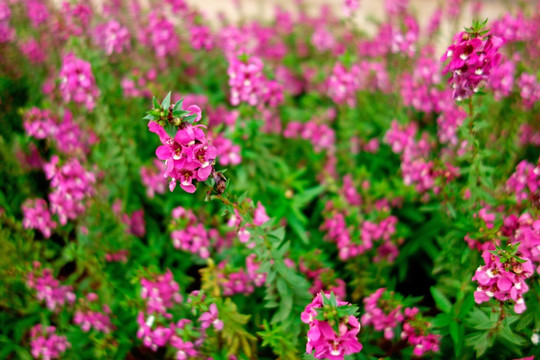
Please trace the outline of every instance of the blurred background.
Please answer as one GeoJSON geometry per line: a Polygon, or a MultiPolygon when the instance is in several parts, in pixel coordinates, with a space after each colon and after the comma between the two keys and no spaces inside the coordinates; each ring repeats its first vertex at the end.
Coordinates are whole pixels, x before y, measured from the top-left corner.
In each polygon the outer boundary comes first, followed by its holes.
{"type": "MultiPolygon", "coordinates": [[[[294,11],[297,7],[297,0],[186,0],[187,3],[198,8],[204,12],[208,18],[217,20],[221,14],[231,21],[235,22],[241,19],[271,19],[277,6],[285,10],[294,11]]],[[[482,18],[494,19],[517,8],[518,0],[477,0],[464,4],[454,23],[442,22],[442,36],[439,37],[445,44],[437,44],[437,48],[448,45],[446,43],[450,37],[465,26],[470,26],[475,14],[481,14],[482,18]]],[[[418,16],[419,26],[426,26],[435,11],[440,8],[445,12],[458,8],[463,1],[459,0],[409,0],[409,9],[418,16]]],[[[360,7],[353,16],[354,21],[369,32],[375,30],[374,21],[381,20],[385,13],[384,8],[385,0],[359,0],[360,7]]],[[[331,7],[335,15],[344,16],[344,0],[303,0],[304,6],[310,14],[317,14],[325,4],[331,7]]]]}

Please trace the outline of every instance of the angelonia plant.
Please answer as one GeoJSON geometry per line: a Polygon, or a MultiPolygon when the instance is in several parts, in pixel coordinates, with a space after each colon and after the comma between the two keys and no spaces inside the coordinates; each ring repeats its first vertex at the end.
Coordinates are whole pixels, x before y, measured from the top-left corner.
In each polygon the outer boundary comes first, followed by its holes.
{"type": "Polygon", "coordinates": [[[193,1],[0,0],[0,252],[0,359],[174,359],[178,360],[325,359],[335,360],[416,359],[533,359],[540,355],[540,67],[540,5],[533,1],[513,1],[488,10],[489,2],[458,0],[425,3],[413,0],[384,0],[378,14],[367,14],[363,0],[341,0],[320,6],[304,0],[281,4],[263,18],[251,15],[244,1],[229,1],[230,16],[207,13],[193,1]],[[357,21],[366,14],[370,22],[357,21]]]}

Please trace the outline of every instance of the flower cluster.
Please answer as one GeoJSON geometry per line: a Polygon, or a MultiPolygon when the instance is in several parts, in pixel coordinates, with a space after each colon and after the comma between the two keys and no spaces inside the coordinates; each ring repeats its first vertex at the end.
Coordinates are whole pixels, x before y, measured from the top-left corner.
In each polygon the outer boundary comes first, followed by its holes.
{"type": "Polygon", "coordinates": [[[258,202],[254,212],[253,223],[243,223],[243,218],[241,214],[235,209],[227,224],[230,227],[235,228],[238,238],[241,243],[246,243],[248,248],[252,248],[256,244],[253,242],[248,242],[251,238],[251,233],[247,230],[249,227],[262,225],[270,219],[266,212],[265,208],[260,201],[258,202]]]}
{"type": "Polygon", "coordinates": [[[385,339],[389,340],[393,339],[396,327],[403,322],[404,317],[401,311],[401,304],[393,304],[393,293],[388,291],[384,288],[380,288],[368,297],[364,299],[365,307],[365,313],[361,316],[361,321],[364,326],[372,325],[376,331],[383,331],[385,339]]]}
{"type": "Polygon", "coordinates": [[[430,326],[429,322],[425,321],[419,314],[419,309],[415,307],[411,308],[407,308],[403,311],[405,316],[401,338],[405,340],[414,347],[413,352],[414,356],[422,356],[428,352],[438,352],[441,336],[439,335],[428,332],[430,326]]]}
{"type": "Polygon", "coordinates": [[[460,108],[456,106],[446,106],[441,112],[437,119],[438,131],[437,133],[439,141],[443,144],[450,144],[455,147],[458,143],[457,129],[462,125],[468,114],[460,108]]]}
{"type": "Polygon", "coordinates": [[[540,167],[523,160],[517,166],[515,171],[506,182],[506,187],[510,192],[514,193],[518,203],[521,203],[527,200],[533,203],[537,203],[540,199],[540,167]]]}
{"type": "Polygon", "coordinates": [[[353,65],[349,71],[343,64],[338,62],[334,66],[331,74],[328,79],[328,94],[331,99],[338,104],[346,104],[353,108],[356,103],[356,93],[360,86],[359,81],[360,77],[359,74],[360,70],[357,65],[353,65]]]}
{"type": "Polygon", "coordinates": [[[218,272],[217,276],[224,296],[232,296],[236,294],[250,294],[254,292],[255,287],[260,287],[264,285],[266,281],[266,273],[259,272],[260,263],[255,260],[255,254],[250,254],[245,261],[245,269],[241,268],[235,271],[228,268],[227,262],[223,261],[217,266],[218,272]]]}
{"type": "Polygon", "coordinates": [[[36,107],[32,107],[32,108],[26,111],[24,115],[24,120],[23,124],[25,131],[28,135],[33,137],[37,139],[44,139],[48,137],[54,136],[57,131],[56,121],[57,122],[55,117],[51,111],[47,109],[40,109],[36,107]]]}
{"type": "Polygon", "coordinates": [[[180,290],[179,286],[174,279],[171,271],[167,270],[164,274],[159,274],[152,279],[142,278],[141,281],[142,288],[141,297],[146,300],[147,310],[147,314],[161,314],[167,317],[172,315],[167,314],[167,310],[175,304],[173,303],[179,303],[182,301],[182,297],[178,290],[180,290]]]}
{"type": "MultiPolygon", "coordinates": [[[[137,338],[142,339],[143,345],[155,351],[160,347],[165,346],[169,341],[171,337],[174,332],[174,322],[170,327],[159,325],[155,325],[155,315],[149,315],[146,319],[143,312],[139,312],[137,319],[137,322],[139,326],[137,333],[137,338]]],[[[191,355],[197,355],[196,354],[189,354],[191,355]]]]}
{"type": "Polygon", "coordinates": [[[307,305],[301,315],[301,320],[310,326],[308,333],[308,341],[306,345],[306,353],[313,354],[316,359],[343,360],[346,355],[350,355],[362,351],[362,345],[358,340],[357,336],[360,330],[360,324],[356,316],[357,308],[349,305],[347,302],[336,300],[333,294],[330,295],[322,293],[317,294],[311,303],[307,305]]]}
{"type": "Polygon", "coordinates": [[[180,304],[185,306],[194,317],[195,320],[184,318],[177,320],[173,320],[171,314],[165,314],[153,313],[145,316],[144,312],[139,312],[137,319],[139,327],[137,334],[137,338],[142,339],[143,345],[156,352],[159,348],[169,345],[176,350],[176,355],[175,359],[182,360],[186,360],[199,355],[199,348],[203,346],[205,339],[208,335],[208,331],[212,328],[217,332],[222,330],[224,326],[223,322],[219,317],[219,312],[216,304],[208,300],[203,292],[196,290],[189,294],[187,302],[180,304]]]}
{"type": "Polygon", "coordinates": [[[217,149],[209,143],[201,125],[191,125],[202,118],[200,107],[192,105],[184,109],[182,100],[169,107],[170,99],[170,93],[162,106],[156,106],[147,117],[150,121],[148,125],[150,131],[156,133],[163,144],[156,149],[157,158],[166,162],[167,167],[164,173],[164,177],[172,177],[168,188],[173,191],[178,181],[182,189],[189,193],[194,193],[196,188],[192,180],[201,181],[207,180],[213,170],[214,161],[217,155],[217,149]],[[161,124],[165,125],[165,121],[172,123],[176,128],[176,132],[173,137],[169,136],[161,124]],[[157,115],[152,114],[157,111],[157,115]]]}
{"type": "Polygon", "coordinates": [[[46,109],[42,110],[34,107],[25,112],[24,119],[24,127],[27,134],[37,139],[46,139],[53,142],[58,150],[64,154],[77,155],[84,158],[89,149],[97,140],[95,134],[91,131],[83,131],[81,128],[73,119],[72,113],[68,110],[64,110],[64,115],[61,123],[57,118],[50,110],[46,109]]]}
{"type": "Polygon", "coordinates": [[[148,17],[148,25],[145,32],[140,34],[140,40],[145,44],[153,48],[155,55],[159,58],[164,58],[168,56],[171,56],[177,53],[179,44],[179,38],[175,31],[174,26],[165,16],[156,11],[152,11],[148,17]]]}
{"type": "Polygon", "coordinates": [[[38,262],[33,263],[34,271],[28,275],[27,284],[29,288],[36,290],[38,300],[45,301],[47,308],[52,311],[57,310],[57,311],[66,304],[74,304],[76,297],[71,286],[61,285],[59,281],[53,277],[51,269],[47,268],[40,270],[41,264],[38,262]]]}
{"type": "Polygon", "coordinates": [[[398,254],[398,250],[396,246],[392,241],[392,237],[396,231],[397,218],[393,216],[389,216],[383,219],[378,223],[367,220],[363,221],[359,228],[360,235],[359,236],[360,244],[353,241],[344,216],[342,213],[337,213],[331,217],[327,218],[320,229],[327,231],[326,237],[330,240],[336,242],[339,252],[339,256],[341,260],[346,260],[364,253],[373,248],[375,241],[381,241],[377,248],[377,254],[373,260],[377,262],[384,259],[390,262],[394,261],[398,254]]]}
{"type": "Polygon", "coordinates": [[[96,100],[100,93],[93,74],[90,63],[76,57],[72,52],[64,56],[62,65],[59,76],[60,78],[60,89],[64,103],[74,102],[77,104],[84,104],[89,111],[93,110],[96,104],[96,100]]]}
{"type": "Polygon", "coordinates": [[[504,235],[509,237],[512,244],[519,243],[518,251],[526,258],[528,258],[533,264],[537,266],[536,271],[540,275],[540,219],[534,217],[528,213],[522,213],[519,217],[513,214],[504,218],[502,231],[504,235]]]}
{"type": "Polygon", "coordinates": [[[283,133],[284,138],[301,138],[311,142],[316,152],[320,152],[323,150],[332,150],[335,146],[335,132],[330,126],[324,123],[319,123],[315,120],[311,120],[306,123],[304,123],[293,121],[288,123],[286,128],[283,133]]]}
{"type": "Polygon", "coordinates": [[[349,17],[350,16],[359,8],[359,0],[344,0],[344,12],[345,16],[349,17]]]}
{"type": "Polygon", "coordinates": [[[116,216],[120,218],[122,222],[127,226],[126,231],[129,234],[139,237],[143,237],[146,233],[144,216],[144,210],[140,209],[135,211],[130,215],[122,212],[122,201],[118,198],[113,204],[112,209],[116,216]]]}
{"type": "Polygon", "coordinates": [[[38,28],[42,24],[46,23],[50,16],[50,13],[46,3],[42,2],[38,0],[31,0],[26,3],[28,4],[27,11],[27,15],[29,20],[31,24],[34,28],[38,28]]]}
{"type": "Polygon", "coordinates": [[[197,50],[204,49],[208,51],[212,50],[214,46],[214,40],[210,31],[209,27],[205,26],[192,26],[190,29],[190,35],[191,35],[190,39],[192,47],[197,50]]]}
{"type": "Polygon", "coordinates": [[[36,324],[30,331],[30,336],[31,354],[35,359],[50,360],[59,358],[71,345],[67,340],[65,336],[60,336],[56,334],[56,328],[53,326],[49,326],[44,329],[41,324],[36,324]]]}
{"type": "Polygon", "coordinates": [[[424,135],[418,142],[414,140],[417,130],[417,126],[413,123],[403,129],[396,121],[392,121],[391,127],[385,135],[385,142],[391,146],[394,153],[401,153],[402,160],[401,165],[403,180],[406,185],[415,185],[416,190],[420,193],[424,193],[431,189],[437,194],[439,188],[435,186],[435,180],[438,175],[434,168],[433,162],[427,160],[431,147],[430,143],[424,135]]]}
{"type": "Polygon", "coordinates": [[[494,251],[486,251],[482,254],[485,264],[477,269],[472,279],[478,283],[478,287],[474,294],[475,300],[478,304],[488,301],[492,298],[502,301],[512,300],[514,303],[514,309],[516,313],[521,313],[525,311],[526,307],[523,295],[529,289],[525,281],[528,278],[534,273],[534,269],[530,260],[521,258],[516,255],[519,244],[509,245],[508,250],[503,250],[499,247],[494,251]]]}
{"type": "Polygon", "coordinates": [[[224,166],[231,165],[237,165],[242,162],[241,149],[239,145],[234,144],[231,140],[220,135],[214,138],[212,144],[216,147],[219,160],[219,164],[224,166]]]}
{"type": "Polygon", "coordinates": [[[210,255],[209,249],[210,245],[209,237],[208,233],[204,227],[200,222],[199,224],[191,224],[180,230],[176,230],[171,233],[171,239],[175,248],[195,254],[204,259],[209,257],[210,255]]]}
{"type": "Polygon", "coordinates": [[[130,42],[130,34],[127,28],[123,26],[116,20],[111,20],[108,22],[100,25],[95,28],[94,35],[94,41],[104,50],[107,55],[111,55],[114,53],[120,54],[129,50],[131,45],[130,42]]]}
{"type": "Polygon", "coordinates": [[[331,292],[335,294],[337,298],[344,299],[346,296],[346,285],[344,280],[336,277],[335,271],[326,267],[319,261],[314,261],[314,259],[309,259],[305,260],[301,259],[299,267],[300,269],[312,283],[312,284],[309,290],[312,295],[316,295],[322,291],[325,292],[331,292]]]}
{"type": "Polygon", "coordinates": [[[255,56],[230,56],[228,71],[230,91],[230,102],[234,107],[243,102],[247,103],[252,106],[259,105],[262,101],[262,95],[265,88],[266,79],[263,73],[263,63],[261,59],[255,56]]]}
{"type": "Polygon", "coordinates": [[[9,6],[7,1],[0,2],[0,43],[6,43],[12,41],[15,35],[15,29],[10,26],[11,10],[9,6]]]}
{"type": "Polygon", "coordinates": [[[452,73],[449,82],[453,89],[453,98],[459,101],[470,97],[471,95],[479,90],[480,86],[489,81],[491,70],[497,66],[501,60],[501,56],[498,51],[505,41],[502,38],[492,35],[472,33],[468,32],[461,32],[456,34],[453,40],[454,42],[448,49],[441,59],[442,63],[450,58],[450,61],[443,70],[443,73],[452,73]]]}
{"type": "Polygon", "coordinates": [[[121,262],[126,263],[128,259],[129,252],[126,250],[121,250],[114,252],[110,252],[106,254],[105,255],[105,261],[110,262],[121,262]]]}
{"type": "Polygon", "coordinates": [[[29,61],[35,64],[39,64],[43,63],[46,59],[47,55],[43,50],[40,44],[37,40],[33,39],[28,39],[28,40],[20,44],[20,48],[22,53],[26,56],[29,61]]]}
{"type": "Polygon", "coordinates": [[[62,4],[61,14],[62,18],[56,20],[56,21],[53,25],[53,30],[66,39],[71,35],[80,36],[85,33],[88,28],[92,15],[92,10],[89,4],[83,3],[74,4],[64,1],[62,4]]]}
{"type": "MultiPolygon", "coordinates": [[[[492,69],[490,79],[488,84],[489,88],[493,90],[494,95],[495,99],[500,100],[503,98],[507,97],[511,94],[514,87],[516,65],[513,60],[507,60],[505,61],[501,61],[500,65],[492,69]]],[[[532,86],[533,92],[537,90],[537,95],[540,91],[539,86],[534,85],[532,86]]],[[[522,92],[522,96],[524,97],[525,93],[522,92]]]]}
{"type": "Polygon", "coordinates": [[[40,231],[45,238],[50,238],[52,230],[56,228],[57,223],[51,219],[51,214],[48,208],[46,201],[42,199],[35,199],[31,200],[29,199],[23,203],[22,208],[24,218],[23,222],[23,226],[26,228],[36,229],[40,231]]]}
{"type": "Polygon", "coordinates": [[[65,225],[68,219],[74,220],[86,211],[85,200],[94,195],[95,191],[94,186],[96,179],[94,173],[85,170],[77,159],[72,159],[68,161],[63,165],[58,167],[60,159],[56,155],[52,157],[50,162],[44,165],[44,169],[46,176],[51,182],[52,192],[48,195],[52,213],[58,216],[60,224],[65,225]]]}
{"type": "Polygon", "coordinates": [[[418,39],[419,35],[419,27],[417,22],[414,17],[410,15],[406,15],[404,19],[404,24],[405,32],[396,29],[392,29],[392,34],[391,51],[394,53],[398,53],[403,54],[409,57],[414,56],[415,52],[415,45],[418,39]]]}
{"type": "Polygon", "coordinates": [[[531,108],[534,104],[540,100],[540,82],[538,82],[537,77],[533,74],[523,72],[517,80],[517,85],[520,90],[520,94],[524,104],[527,108],[531,108]]]}
{"type": "Polygon", "coordinates": [[[92,304],[98,300],[98,295],[94,293],[89,293],[85,299],[79,299],[81,304],[79,309],[75,312],[73,320],[75,324],[79,325],[84,332],[88,332],[92,328],[99,332],[108,333],[112,331],[113,327],[110,318],[111,311],[108,305],[103,305],[102,312],[91,310],[92,304]]]}
{"type": "Polygon", "coordinates": [[[152,166],[141,167],[140,174],[142,182],[146,187],[146,193],[149,198],[153,198],[156,193],[161,194],[165,193],[167,186],[167,180],[162,176],[166,169],[166,164],[156,159],[155,159],[152,166]]]}
{"type": "Polygon", "coordinates": [[[441,110],[440,102],[441,97],[445,97],[446,92],[437,90],[436,85],[441,82],[441,77],[439,67],[439,63],[427,56],[420,58],[412,74],[405,73],[402,77],[401,82],[401,95],[405,105],[412,106],[416,109],[427,113],[441,110]]]}

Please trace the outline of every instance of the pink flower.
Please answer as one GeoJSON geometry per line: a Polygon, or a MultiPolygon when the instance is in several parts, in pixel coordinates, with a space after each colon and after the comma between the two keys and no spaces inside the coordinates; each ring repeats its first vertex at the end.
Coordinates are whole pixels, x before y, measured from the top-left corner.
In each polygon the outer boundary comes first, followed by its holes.
{"type": "Polygon", "coordinates": [[[23,126],[27,134],[37,139],[43,139],[54,136],[58,132],[57,120],[50,110],[46,109],[42,110],[38,108],[34,107],[25,112],[24,117],[24,121],[23,126]]]}
{"type": "Polygon", "coordinates": [[[130,34],[128,29],[115,20],[111,20],[96,27],[94,31],[94,42],[100,46],[104,50],[107,55],[112,55],[114,52],[119,54],[129,50],[131,46],[130,41],[130,34]]]}
{"type": "Polygon", "coordinates": [[[45,301],[47,308],[52,311],[59,311],[61,307],[66,304],[74,304],[76,297],[71,286],[60,285],[59,281],[53,277],[52,270],[47,268],[39,271],[40,263],[35,261],[34,268],[35,273],[30,273],[28,276],[27,284],[29,288],[36,290],[37,294],[37,299],[41,301],[45,301]]]}
{"type": "Polygon", "coordinates": [[[263,225],[265,223],[270,219],[266,212],[265,208],[260,201],[259,201],[255,210],[254,215],[253,224],[257,226],[263,225]]]}
{"type": "Polygon", "coordinates": [[[450,58],[450,61],[443,70],[443,73],[452,73],[449,82],[452,86],[454,99],[459,101],[470,97],[473,93],[478,91],[479,87],[483,84],[489,81],[491,70],[499,65],[501,56],[498,50],[504,43],[504,39],[491,35],[487,35],[476,37],[472,37],[469,33],[461,32],[454,36],[454,43],[447,50],[440,60],[443,62],[450,58]]]}
{"type": "Polygon", "coordinates": [[[204,259],[210,257],[209,246],[210,248],[210,243],[207,231],[201,223],[197,225],[190,225],[181,230],[176,230],[171,233],[171,237],[174,247],[197,255],[204,259]]]}
{"type": "Polygon", "coordinates": [[[84,104],[90,112],[95,106],[96,100],[100,93],[95,81],[92,71],[90,63],[75,57],[74,53],[69,53],[68,55],[64,56],[61,70],[60,71],[60,90],[65,103],[74,102],[78,104],[84,104]]]}
{"type": "Polygon", "coordinates": [[[475,300],[478,304],[488,301],[493,297],[500,301],[505,301],[512,300],[514,303],[514,310],[518,313],[522,313],[526,308],[522,294],[527,292],[529,288],[524,280],[530,277],[534,272],[531,261],[527,258],[523,263],[518,262],[511,258],[502,263],[500,256],[496,255],[489,251],[485,251],[482,255],[485,262],[485,266],[480,266],[476,271],[472,279],[478,283],[478,287],[474,294],[475,300]]]}
{"type": "Polygon", "coordinates": [[[230,101],[231,105],[236,106],[243,102],[247,102],[249,105],[254,106],[260,103],[262,99],[262,95],[266,80],[263,73],[263,64],[261,59],[255,56],[251,56],[244,61],[240,60],[237,56],[231,56],[229,59],[229,67],[227,72],[229,76],[230,94],[230,101]]]}
{"type": "Polygon", "coordinates": [[[346,17],[348,17],[352,15],[359,7],[360,0],[344,0],[344,13],[346,17]]]}
{"type": "Polygon", "coordinates": [[[107,305],[102,306],[103,312],[91,310],[92,303],[96,302],[98,298],[97,294],[93,293],[88,294],[86,299],[80,299],[81,307],[75,312],[73,320],[75,324],[79,325],[84,332],[88,332],[92,328],[99,332],[108,333],[112,331],[113,327],[109,316],[110,310],[107,305]]]}
{"type": "Polygon", "coordinates": [[[39,27],[42,24],[46,23],[50,16],[48,8],[46,4],[38,0],[29,0],[26,4],[27,15],[30,21],[31,25],[35,28],[39,27]]]}
{"type": "Polygon", "coordinates": [[[56,155],[52,157],[50,162],[44,165],[44,169],[46,176],[51,182],[52,191],[49,195],[49,200],[51,207],[51,212],[58,215],[59,221],[62,225],[66,224],[68,219],[74,220],[79,216],[83,214],[86,208],[85,201],[95,193],[94,185],[96,181],[94,173],[85,170],[77,159],[72,159],[68,161],[60,167],[58,167],[59,159],[56,155]]]}
{"type": "Polygon", "coordinates": [[[365,313],[362,317],[361,320],[364,326],[371,324],[373,325],[376,331],[383,331],[385,339],[392,340],[394,336],[394,329],[405,319],[401,311],[401,305],[393,307],[389,297],[394,293],[387,292],[385,288],[380,288],[375,293],[364,299],[365,307],[365,313]]]}
{"type": "Polygon", "coordinates": [[[441,336],[436,334],[426,333],[430,326],[429,322],[423,320],[419,313],[419,309],[415,307],[411,308],[407,308],[404,310],[405,318],[403,325],[403,329],[400,337],[405,340],[414,347],[413,352],[414,356],[421,356],[430,351],[437,352],[439,351],[439,345],[441,336]]]}
{"type": "Polygon", "coordinates": [[[336,63],[328,80],[328,94],[332,100],[339,104],[345,103],[351,107],[356,106],[356,93],[359,89],[359,80],[358,76],[359,70],[358,66],[353,66],[349,72],[340,62],[336,63]]]}
{"type": "Polygon", "coordinates": [[[71,345],[67,340],[65,336],[60,336],[55,333],[56,329],[54,326],[50,326],[44,329],[41,324],[36,324],[30,331],[30,336],[31,354],[36,359],[58,359],[71,345]]]}
{"type": "Polygon", "coordinates": [[[141,279],[142,290],[141,293],[141,298],[145,299],[147,304],[147,313],[150,314],[156,313],[157,314],[162,314],[168,317],[167,310],[170,308],[176,303],[180,303],[182,301],[182,297],[179,292],[180,288],[178,284],[174,281],[172,271],[168,270],[163,274],[158,274],[152,279],[147,279],[145,278],[141,279]]]}
{"type": "Polygon", "coordinates": [[[192,47],[197,50],[203,49],[209,52],[214,47],[214,43],[212,35],[209,28],[206,26],[192,26],[190,29],[190,33],[191,37],[190,39],[192,47]]]}
{"type": "Polygon", "coordinates": [[[167,184],[166,178],[163,177],[163,173],[164,173],[166,169],[166,165],[162,162],[156,159],[153,163],[154,166],[141,167],[140,174],[142,182],[146,187],[146,193],[149,198],[153,198],[155,195],[155,193],[162,194],[165,192],[167,184]]]}
{"type": "Polygon", "coordinates": [[[142,33],[140,37],[142,42],[150,46],[154,49],[155,55],[159,58],[163,58],[167,56],[171,56],[177,54],[179,43],[179,38],[175,31],[174,26],[171,22],[166,19],[167,18],[156,11],[152,11],[148,17],[148,25],[144,33],[142,33]]]}
{"type": "Polygon", "coordinates": [[[43,63],[46,59],[46,55],[38,41],[34,39],[30,39],[20,44],[20,48],[22,52],[31,62],[35,64],[39,64],[43,63]]]}
{"type": "Polygon", "coordinates": [[[26,200],[22,207],[24,218],[23,222],[23,226],[26,228],[38,229],[42,233],[45,238],[49,238],[51,235],[51,230],[56,228],[57,225],[56,222],[51,219],[51,214],[48,209],[46,201],[42,199],[37,199],[33,200],[26,200]]]}
{"type": "Polygon", "coordinates": [[[218,317],[218,310],[216,304],[212,303],[209,308],[208,312],[203,313],[199,318],[200,323],[201,321],[201,326],[203,329],[207,329],[211,326],[213,326],[215,330],[219,331],[223,329],[223,321],[219,320],[218,317]]]}
{"type": "MultiPolygon", "coordinates": [[[[343,360],[345,355],[350,355],[358,352],[362,350],[362,346],[359,342],[357,336],[360,330],[360,324],[355,316],[352,315],[341,318],[338,327],[338,332],[327,322],[316,319],[318,309],[323,307],[323,301],[322,296],[329,298],[331,297],[321,292],[314,299],[311,303],[307,305],[304,311],[301,315],[301,320],[305,323],[309,324],[310,328],[308,332],[308,341],[306,345],[306,352],[310,354],[314,353],[314,357],[318,359],[343,360]]],[[[348,305],[348,303],[338,300],[336,303],[337,307],[348,305]]]]}
{"type": "MultiPolygon", "coordinates": [[[[181,122],[180,126],[172,139],[160,124],[154,121],[149,121],[148,126],[150,131],[155,133],[159,136],[162,143],[156,150],[157,157],[161,160],[165,160],[167,167],[164,173],[164,177],[171,177],[172,179],[169,185],[170,192],[176,187],[177,181],[180,181],[180,186],[187,192],[191,193],[195,192],[196,188],[193,184],[193,180],[204,181],[208,178],[213,169],[214,161],[217,155],[217,149],[213,146],[209,144],[202,129],[203,125],[192,125],[186,122],[181,122]]],[[[195,122],[201,119],[201,110],[197,105],[192,105],[184,110],[190,112],[191,116],[196,115],[195,122]]]]}

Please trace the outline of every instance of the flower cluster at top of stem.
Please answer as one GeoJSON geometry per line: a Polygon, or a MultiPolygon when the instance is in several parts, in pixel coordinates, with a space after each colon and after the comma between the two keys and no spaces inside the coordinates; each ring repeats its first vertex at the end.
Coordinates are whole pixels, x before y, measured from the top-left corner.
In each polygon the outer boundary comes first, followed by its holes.
{"type": "Polygon", "coordinates": [[[493,297],[502,302],[510,300],[514,301],[514,309],[516,313],[521,313],[525,311],[526,307],[523,296],[529,289],[524,279],[531,277],[534,271],[531,261],[528,259],[522,259],[517,255],[519,243],[508,246],[505,250],[498,247],[492,251],[486,251],[482,254],[485,264],[477,269],[472,279],[478,283],[478,287],[474,294],[475,301],[479,304],[488,301],[493,297]]]}
{"type": "Polygon", "coordinates": [[[362,345],[358,340],[357,335],[360,330],[360,323],[356,317],[357,311],[357,307],[350,305],[346,302],[337,300],[332,292],[332,295],[322,293],[317,294],[311,303],[307,305],[301,315],[301,320],[310,326],[308,333],[308,341],[306,345],[306,352],[311,354],[314,350],[314,357],[318,359],[343,360],[345,355],[353,354],[362,350],[362,345]]]}
{"type": "Polygon", "coordinates": [[[192,125],[202,119],[201,109],[196,105],[192,105],[184,109],[182,99],[174,105],[170,105],[170,92],[161,105],[154,100],[154,107],[145,118],[149,120],[148,126],[150,131],[156,133],[163,144],[156,149],[156,155],[160,160],[164,160],[167,166],[164,173],[164,177],[170,177],[169,190],[173,191],[178,181],[182,189],[189,193],[195,192],[196,188],[192,181],[206,181],[213,170],[214,161],[217,155],[217,149],[209,143],[203,130],[204,125],[192,125]],[[171,137],[163,126],[172,127],[174,133],[171,137]]]}
{"type": "Polygon", "coordinates": [[[472,28],[468,29],[455,35],[452,44],[441,58],[442,63],[450,58],[450,61],[443,70],[443,73],[452,73],[449,82],[453,89],[453,98],[459,101],[468,98],[474,93],[478,91],[480,87],[489,80],[491,70],[499,64],[501,60],[501,55],[498,51],[504,42],[503,38],[488,34],[489,30],[483,30],[487,20],[483,23],[475,23],[472,28]]]}

